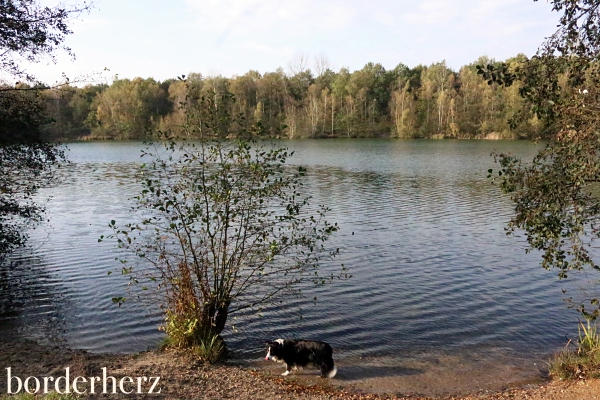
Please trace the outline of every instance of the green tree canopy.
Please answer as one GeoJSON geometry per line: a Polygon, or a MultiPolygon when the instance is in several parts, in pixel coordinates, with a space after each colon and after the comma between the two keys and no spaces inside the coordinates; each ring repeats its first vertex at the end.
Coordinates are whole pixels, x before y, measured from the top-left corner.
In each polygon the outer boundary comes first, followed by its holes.
{"type": "MultiPolygon", "coordinates": [[[[547,146],[530,162],[526,163],[510,155],[497,154],[501,167],[498,178],[503,190],[510,193],[515,204],[515,214],[510,223],[509,230],[521,229],[525,232],[530,248],[542,251],[542,265],[546,268],[558,268],[559,278],[567,278],[571,273],[589,269],[600,273],[599,255],[594,248],[600,235],[600,110],[600,0],[552,0],[553,10],[561,14],[558,30],[542,44],[535,56],[526,61],[522,56],[516,68],[506,64],[498,66],[479,66],[480,73],[492,84],[509,85],[516,81],[521,85],[520,92],[530,105],[530,110],[545,121],[545,128],[541,137],[548,140],[547,146]]],[[[588,319],[600,317],[600,305],[597,282],[592,284],[580,293],[570,293],[568,300],[588,319]]]]}

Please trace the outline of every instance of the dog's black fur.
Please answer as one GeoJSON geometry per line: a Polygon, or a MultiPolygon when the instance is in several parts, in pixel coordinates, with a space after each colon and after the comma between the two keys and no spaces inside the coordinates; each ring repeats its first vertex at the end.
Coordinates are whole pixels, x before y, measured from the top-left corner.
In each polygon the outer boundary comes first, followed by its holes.
{"type": "Polygon", "coordinates": [[[311,340],[287,340],[279,339],[267,343],[267,355],[265,359],[270,359],[279,362],[284,362],[286,365],[286,372],[281,375],[287,376],[294,367],[301,368],[311,363],[320,368],[322,378],[328,377],[333,378],[337,371],[332,356],[332,349],[330,345],[324,342],[311,340]]]}

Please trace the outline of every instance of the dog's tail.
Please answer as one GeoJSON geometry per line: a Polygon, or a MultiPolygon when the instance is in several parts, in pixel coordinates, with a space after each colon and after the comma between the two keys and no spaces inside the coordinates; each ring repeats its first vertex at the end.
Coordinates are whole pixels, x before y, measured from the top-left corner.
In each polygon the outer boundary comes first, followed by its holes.
{"type": "Polygon", "coordinates": [[[337,368],[335,367],[333,367],[333,369],[329,371],[328,375],[327,376],[328,378],[332,378],[336,375],[337,371],[337,368]]]}

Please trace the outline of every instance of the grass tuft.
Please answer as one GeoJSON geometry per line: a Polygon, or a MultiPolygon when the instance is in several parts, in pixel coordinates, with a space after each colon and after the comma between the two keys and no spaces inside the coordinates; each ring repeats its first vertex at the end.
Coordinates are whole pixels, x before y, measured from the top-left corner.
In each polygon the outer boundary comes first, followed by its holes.
{"type": "Polygon", "coordinates": [[[571,341],[557,354],[550,360],[549,369],[550,375],[558,378],[567,380],[571,379],[600,378],[600,336],[598,335],[597,326],[587,321],[587,326],[580,322],[577,349],[573,350],[570,346],[572,343],[571,341]]]}
{"type": "Polygon", "coordinates": [[[208,363],[212,364],[218,361],[224,357],[226,352],[226,347],[223,339],[218,335],[213,335],[206,338],[200,340],[198,345],[194,347],[194,352],[203,360],[208,363]]]}

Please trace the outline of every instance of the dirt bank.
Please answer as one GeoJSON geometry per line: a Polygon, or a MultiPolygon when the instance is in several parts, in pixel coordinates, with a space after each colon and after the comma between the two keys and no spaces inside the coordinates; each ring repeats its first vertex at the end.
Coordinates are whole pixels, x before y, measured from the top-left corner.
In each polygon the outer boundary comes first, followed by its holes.
{"type": "MultiPolygon", "coordinates": [[[[39,345],[34,342],[0,337],[0,396],[7,393],[7,375],[6,368],[10,367],[12,375],[22,377],[65,376],[65,368],[69,367],[71,380],[77,376],[89,377],[102,376],[102,368],[107,368],[108,374],[119,379],[123,377],[159,377],[160,394],[120,394],[107,396],[89,395],[85,398],[173,399],[352,399],[426,399],[417,393],[383,393],[379,389],[374,393],[343,382],[343,370],[339,369],[342,379],[327,380],[316,378],[317,371],[309,369],[284,378],[280,376],[281,365],[258,369],[252,364],[226,363],[213,366],[208,366],[183,353],[171,350],[146,352],[137,354],[119,355],[92,354],[81,351],[68,350],[57,346],[39,345]]],[[[600,399],[600,380],[588,380],[576,382],[547,381],[542,383],[492,392],[482,392],[458,395],[446,394],[428,398],[445,399],[542,399],[551,400],[600,399]]]]}

